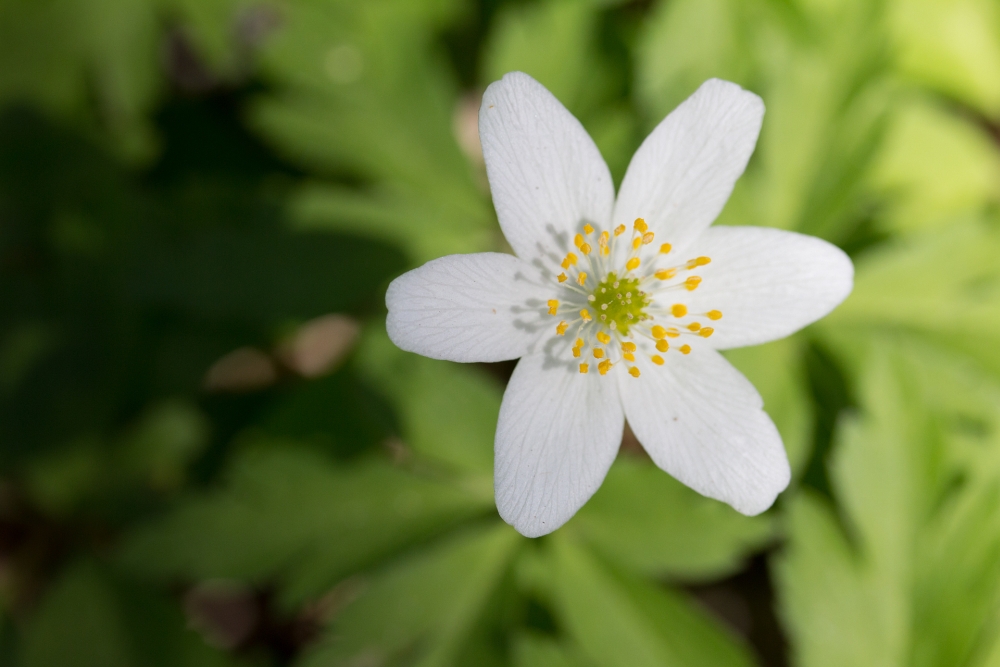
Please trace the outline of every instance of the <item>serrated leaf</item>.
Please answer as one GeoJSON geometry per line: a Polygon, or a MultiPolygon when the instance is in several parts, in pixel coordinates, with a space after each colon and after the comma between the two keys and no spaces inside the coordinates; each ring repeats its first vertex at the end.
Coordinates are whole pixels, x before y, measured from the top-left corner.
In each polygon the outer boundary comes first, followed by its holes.
{"type": "Polygon", "coordinates": [[[408,664],[425,666],[453,664],[468,633],[478,617],[523,538],[507,526],[494,524],[490,527],[471,529],[403,559],[375,577],[358,600],[349,606],[332,624],[330,637],[302,660],[303,667],[353,665],[362,660],[388,665],[408,664]]]}
{"type": "Polygon", "coordinates": [[[707,579],[722,576],[738,568],[749,552],[760,546],[772,536],[770,516],[744,517],[722,503],[700,496],[652,465],[620,457],[595,495],[567,525],[566,530],[578,536],[608,560],[637,573],[654,577],[670,576],[685,579],[707,579]]]}

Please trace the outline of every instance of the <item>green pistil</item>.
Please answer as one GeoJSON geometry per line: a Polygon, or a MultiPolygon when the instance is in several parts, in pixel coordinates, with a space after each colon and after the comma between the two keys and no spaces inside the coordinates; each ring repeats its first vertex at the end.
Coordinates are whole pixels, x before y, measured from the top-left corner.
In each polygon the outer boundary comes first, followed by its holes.
{"type": "Polygon", "coordinates": [[[599,323],[624,335],[628,335],[629,327],[647,318],[643,311],[650,302],[649,296],[640,290],[639,280],[632,278],[619,279],[613,271],[607,275],[594,291],[590,303],[596,314],[599,323]],[[610,327],[613,321],[616,327],[610,327]]]}

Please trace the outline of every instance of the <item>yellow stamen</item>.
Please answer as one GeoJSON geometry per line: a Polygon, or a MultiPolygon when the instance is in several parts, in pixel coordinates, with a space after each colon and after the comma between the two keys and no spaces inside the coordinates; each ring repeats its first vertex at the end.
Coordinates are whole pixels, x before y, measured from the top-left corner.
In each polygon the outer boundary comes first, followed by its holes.
{"type": "Polygon", "coordinates": [[[671,308],[671,314],[675,317],[682,317],[686,315],[688,311],[684,304],[674,304],[671,308]]]}
{"type": "Polygon", "coordinates": [[[584,243],[584,237],[580,234],[576,234],[574,238],[574,245],[578,248],[580,248],[584,243]]]}
{"type": "Polygon", "coordinates": [[[600,359],[604,357],[604,350],[601,348],[594,348],[593,352],[593,356],[598,359],[600,359]]]}
{"type": "Polygon", "coordinates": [[[690,331],[694,332],[698,332],[701,328],[701,327],[700,323],[696,322],[691,322],[687,327],[690,331]]]}
{"type": "Polygon", "coordinates": [[[590,224],[585,224],[583,229],[584,229],[584,234],[589,235],[593,233],[594,229],[590,224]]]}
{"type": "Polygon", "coordinates": [[[626,225],[622,224],[615,228],[614,233],[615,237],[619,236],[626,231],[626,225]]]}
{"type": "Polygon", "coordinates": [[[662,280],[667,280],[673,278],[676,274],[678,270],[670,268],[672,269],[664,269],[656,271],[654,275],[657,279],[662,280]]]}
{"type": "Polygon", "coordinates": [[[547,301],[548,311],[549,315],[556,315],[558,308],[559,304],[558,300],[553,299],[547,301]]]}
{"type": "Polygon", "coordinates": [[[584,309],[580,311],[580,315],[583,321],[586,322],[590,322],[592,318],[588,310],[584,309]]]}
{"type": "Polygon", "coordinates": [[[635,361],[635,358],[633,354],[629,352],[625,352],[624,354],[623,352],[623,358],[628,361],[633,362],[635,361]]]}
{"type": "Polygon", "coordinates": [[[557,335],[564,335],[569,326],[567,322],[563,321],[557,325],[556,330],[557,335]]]}
{"type": "Polygon", "coordinates": [[[585,255],[589,255],[591,253],[592,249],[591,245],[587,243],[583,243],[579,248],[581,252],[585,255]]]}
{"type": "Polygon", "coordinates": [[[607,359],[598,364],[598,369],[601,375],[605,374],[609,371],[613,364],[607,359]]]}
{"type": "Polygon", "coordinates": [[[651,330],[652,336],[656,339],[661,339],[665,338],[668,334],[667,330],[663,327],[659,325],[654,325],[651,330]]]}
{"type": "Polygon", "coordinates": [[[635,343],[629,342],[623,342],[621,346],[624,352],[635,352],[637,348],[635,343]]]}
{"type": "Polygon", "coordinates": [[[572,353],[573,357],[578,358],[581,356],[581,350],[579,347],[576,347],[572,348],[572,353]]]}
{"type": "Polygon", "coordinates": [[[638,249],[642,244],[642,238],[638,236],[633,239],[632,245],[633,249],[638,249]]]}
{"type": "Polygon", "coordinates": [[[634,228],[641,233],[648,231],[648,226],[643,218],[637,218],[634,222],[634,228]]]}
{"type": "Polygon", "coordinates": [[[699,276],[691,276],[684,281],[684,287],[689,291],[694,291],[698,287],[702,280],[699,276]]]}
{"type": "Polygon", "coordinates": [[[668,341],[664,340],[658,340],[656,344],[656,349],[661,352],[667,352],[669,349],[669,345],[668,341]]]}
{"type": "Polygon", "coordinates": [[[589,369],[589,365],[586,363],[582,363],[579,365],[580,373],[584,374],[588,373],[589,369]]]}
{"type": "Polygon", "coordinates": [[[659,252],[661,254],[668,254],[672,249],[672,245],[669,243],[665,243],[661,245],[659,252]]]}
{"type": "Polygon", "coordinates": [[[578,276],[577,281],[580,286],[581,286],[585,285],[587,277],[587,273],[585,272],[581,272],[578,276]]]}
{"type": "Polygon", "coordinates": [[[704,327],[699,331],[699,335],[705,338],[709,338],[714,332],[714,329],[710,327],[704,327]]]}
{"type": "Polygon", "coordinates": [[[557,277],[558,282],[562,283],[566,281],[568,276],[564,273],[560,273],[557,277]]]}
{"type": "Polygon", "coordinates": [[[715,310],[711,310],[706,314],[709,319],[715,321],[721,319],[723,315],[721,311],[715,310]]]}
{"type": "Polygon", "coordinates": [[[690,346],[685,344],[686,345],[682,345],[679,349],[681,353],[686,355],[690,353],[692,351],[691,350],[690,346]]]}
{"type": "Polygon", "coordinates": [[[607,245],[603,245],[600,249],[600,253],[602,256],[606,256],[610,254],[610,249],[607,245]]]}
{"type": "Polygon", "coordinates": [[[577,338],[575,342],[575,347],[580,348],[584,347],[584,340],[581,338],[577,338]]]}
{"type": "Polygon", "coordinates": [[[608,344],[611,340],[610,336],[606,333],[601,331],[596,334],[597,339],[603,344],[608,344]]]}
{"type": "Polygon", "coordinates": [[[695,268],[699,266],[704,266],[710,263],[711,259],[705,256],[701,256],[690,260],[686,263],[686,269],[691,269],[695,268]]]}
{"type": "Polygon", "coordinates": [[[664,363],[664,359],[658,355],[652,355],[651,360],[657,365],[663,365],[664,363]]]}
{"type": "Polygon", "coordinates": [[[673,328],[671,328],[667,330],[666,336],[670,338],[677,338],[681,335],[680,334],[677,329],[673,328]]]}
{"type": "Polygon", "coordinates": [[[648,245],[653,242],[654,238],[654,232],[647,232],[643,234],[642,239],[642,245],[648,245]]]}
{"type": "Polygon", "coordinates": [[[638,378],[640,375],[640,370],[636,367],[634,366],[629,368],[629,374],[634,377],[638,378]]]}
{"type": "Polygon", "coordinates": [[[640,266],[640,258],[636,257],[630,259],[626,264],[626,269],[632,271],[630,270],[634,270],[640,266]]]}
{"type": "Polygon", "coordinates": [[[608,231],[602,231],[599,238],[599,244],[603,246],[608,244],[609,238],[610,236],[608,231]]]}
{"type": "Polygon", "coordinates": [[[577,264],[578,259],[576,255],[572,253],[568,253],[564,259],[561,264],[562,268],[567,269],[572,265],[577,264]]]}

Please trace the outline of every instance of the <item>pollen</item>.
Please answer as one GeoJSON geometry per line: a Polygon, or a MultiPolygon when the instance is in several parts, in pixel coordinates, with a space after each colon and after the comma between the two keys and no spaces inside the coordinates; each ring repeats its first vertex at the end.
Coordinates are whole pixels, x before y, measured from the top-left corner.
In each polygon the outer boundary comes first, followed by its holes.
{"type": "Polygon", "coordinates": [[[669,243],[665,243],[660,246],[659,253],[662,254],[666,254],[670,253],[672,249],[672,245],[669,243]]]}
{"type": "Polygon", "coordinates": [[[693,322],[688,325],[687,326],[688,330],[694,332],[698,332],[701,328],[701,324],[697,322],[693,322]]]}
{"type": "Polygon", "coordinates": [[[560,273],[557,277],[558,282],[561,283],[565,282],[568,279],[566,274],[564,273],[560,273]]]}
{"type": "Polygon", "coordinates": [[[590,224],[585,224],[583,229],[584,229],[584,234],[589,235],[593,233],[594,229],[590,224]]]}
{"type": "Polygon", "coordinates": [[[626,269],[630,271],[634,270],[640,266],[640,259],[637,257],[630,259],[626,264],[626,269]]]}
{"type": "Polygon", "coordinates": [[[623,342],[621,346],[624,352],[635,352],[637,348],[636,343],[628,342],[623,342]]]}
{"type": "Polygon", "coordinates": [[[583,243],[583,244],[579,246],[580,251],[585,255],[589,255],[591,253],[592,249],[591,245],[587,243],[583,243]]]}
{"type": "Polygon", "coordinates": [[[656,349],[661,352],[667,352],[670,346],[667,340],[662,339],[657,341],[656,345],[656,349]]]}
{"type": "Polygon", "coordinates": [[[711,320],[716,321],[722,318],[723,315],[721,311],[717,310],[712,310],[705,314],[711,320]]]}
{"type": "Polygon", "coordinates": [[[619,226],[615,228],[614,233],[615,237],[619,236],[626,231],[626,227],[624,224],[620,224],[619,226]]]}
{"type": "Polygon", "coordinates": [[[623,352],[623,358],[627,361],[634,362],[635,360],[634,354],[633,354],[629,352],[625,352],[624,354],[623,352]]]}
{"type": "Polygon", "coordinates": [[[686,268],[690,270],[697,267],[702,266],[708,265],[711,261],[710,257],[701,256],[690,260],[686,264],[686,268]]]}
{"type": "Polygon", "coordinates": [[[636,367],[634,366],[629,368],[629,374],[633,377],[638,378],[640,375],[640,370],[636,367]]]}
{"type": "Polygon", "coordinates": [[[643,218],[637,218],[634,222],[634,229],[641,233],[648,231],[648,226],[643,218]]]}
{"type": "Polygon", "coordinates": [[[582,272],[577,276],[577,281],[580,286],[583,286],[586,282],[587,277],[587,273],[586,272],[582,272]]]}
{"type": "Polygon", "coordinates": [[[668,334],[666,329],[660,325],[654,325],[651,330],[652,336],[656,339],[661,339],[665,338],[668,334]]]}
{"type": "Polygon", "coordinates": [[[687,308],[684,304],[674,304],[671,308],[671,314],[675,317],[679,318],[684,316],[688,313],[687,308]]]}
{"type": "Polygon", "coordinates": [[[699,276],[691,276],[684,281],[684,287],[689,291],[694,291],[698,287],[702,280],[699,276]]]}
{"type": "Polygon", "coordinates": [[[604,357],[604,350],[601,348],[594,348],[593,352],[593,356],[598,359],[600,359],[604,357]]]}
{"type": "Polygon", "coordinates": [[[603,344],[608,344],[611,339],[609,335],[602,331],[596,334],[597,339],[603,344]]]}
{"type": "Polygon", "coordinates": [[[588,310],[584,309],[580,311],[580,315],[583,321],[585,322],[589,322],[593,319],[592,318],[588,310]]]}
{"type": "Polygon", "coordinates": [[[579,358],[581,355],[581,348],[577,347],[573,347],[572,350],[572,354],[574,358],[579,358]]]}
{"type": "Polygon", "coordinates": [[[578,248],[579,248],[585,243],[583,235],[579,234],[576,234],[574,238],[574,245],[578,248]]]}
{"type": "Polygon", "coordinates": [[[698,332],[700,336],[705,337],[703,338],[708,338],[714,333],[714,329],[710,327],[704,327],[698,332]]]}
{"type": "Polygon", "coordinates": [[[652,243],[654,239],[654,232],[647,232],[643,234],[642,239],[642,245],[648,245],[652,243]]]}
{"type": "Polygon", "coordinates": [[[599,363],[598,366],[599,374],[604,375],[609,371],[612,366],[612,364],[610,360],[605,359],[605,360],[599,363]]]}
{"type": "Polygon", "coordinates": [[[547,301],[548,311],[549,315],[556,315],[560,301],[553,299],[547,301]]]}
{"type": "Polygon", "coordinates": [[[691,348],[689,345],[685,344],[686,345],[682,345],[679,349],[682,354],[686,355],[690,353],[691,352],[691,348]]]}
{"type": "Polygon", "coordinates": [[[677,274],[677,270],[672,268],[670,269],[664,269],[656,271],[654,275],[657,279],[662,280],[667,280],[672,278],[677,274]]]}
{"type": "Polygon", "coordinates": [[[556,330],[557,335],[564,335],[569,326],[567,322],[563,321],[557,325],[556,330]]]}
{"type": "Polygon", "coordinates": [[[576,255],[572,253],[568,253],[564,259],[561,264],[562,268],[567,269],[571,266],[577,264],[578,259],[576,255]]]}
{"type": "Polygon", "coordinates": [[[588,373],[589,369],[589,365],[586,363],[581,363],[579,366],[579,373],[584,374],[588,373]]]}
{"type": "Polygon", "coordinates": [[[657,355],[653,355],[651,358],[654,364],[658,365],[662,365],[664,364],[664,360],[661,356],[657,355]]]}
{"type": "Polygon", "coordinates": [[[632,245],[633,249],[638,249],[642,244],[642,238],[638,236],[633,239],[632,245]]]}

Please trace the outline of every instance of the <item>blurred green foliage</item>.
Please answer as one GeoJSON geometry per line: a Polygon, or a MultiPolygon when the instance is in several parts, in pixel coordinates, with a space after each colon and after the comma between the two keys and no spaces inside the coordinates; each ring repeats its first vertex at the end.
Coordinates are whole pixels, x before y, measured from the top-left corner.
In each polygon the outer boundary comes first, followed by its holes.
{"type": "Polygon", "coordinates": [[[1000,5],[983,0],[0,0],[0,664],[21,667],[430,666],[600,667],[749,665],[995,667],[1000,657],[1000,5]],[[856,291],[831,317],[787,340],[728,354],[758,388],[785,441],[796,479],[772,511],[751,519],[697,495],[654,468],[629,436],[603,487],[569,524],[549,537],[527,541],[499,520],[492,503],[492,439],[508,365],[461,366],[401,353],[384,334],[384,289],[399,272],[446,253],[506,249],[492,211],[475,126],[478,96],[488,83],[515,68],[536,76],[583,121],[618,180],[648,130],[708,77],[726,77],[762,95],[768,109],[758,149],[719,223],[774,226],[822,236],[844,247],[857,262],[856,291]]]}

